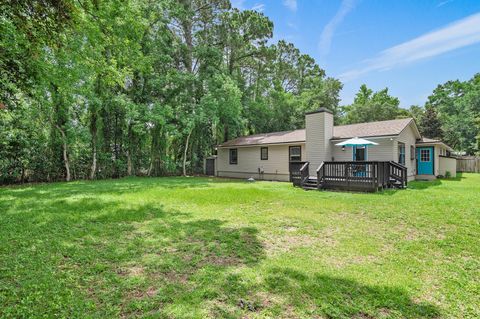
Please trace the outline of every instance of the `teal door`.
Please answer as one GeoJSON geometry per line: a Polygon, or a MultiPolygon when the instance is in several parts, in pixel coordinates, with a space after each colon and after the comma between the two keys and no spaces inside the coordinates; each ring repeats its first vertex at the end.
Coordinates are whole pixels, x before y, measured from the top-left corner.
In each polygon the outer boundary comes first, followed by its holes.
{"type": "Polygon", "coordinates": [[[417,150],[417,174],[420,175],[433,175],[434,169],[434,162],[433,164],[434,156],[434,148],[432,147],[418,147],[417,150]]]}

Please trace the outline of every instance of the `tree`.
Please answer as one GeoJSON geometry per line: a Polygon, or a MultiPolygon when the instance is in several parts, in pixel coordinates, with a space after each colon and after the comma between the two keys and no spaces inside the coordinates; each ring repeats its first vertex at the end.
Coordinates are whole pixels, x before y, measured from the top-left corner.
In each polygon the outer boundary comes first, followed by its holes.
{"type": "Polygon", "coordinates": [[[344,107],[345,116],[343,120],[344,124],[362,123],[367,122],[388,120],[410,116],[409,115],[408,111],[399,107],[400,103],[399,99],[388,94],[388,87],[375,93],[364,84],[361,87],[354,100],[353,104],[344,107]]]}
{"type": "Polygon", "coordinates": [[[425,111],[421,119],[420,126],[421,131],[422,135],[430,138],[437,139],[442,139],[443,137],[442,125],[439,119],[436,111],[433,106],[427,106],[425,111]]]}
{"type": "Polygon", "coordinates": [[[0,51],[0,103],[11,106],[18,102],[18,93],[31,93],[30,89],[42,76],[42,63],[38,63],[44,52],[45,46],[56,46],[58,41],[62,34],[76,18],[74,5],[68,0],[36,0],[26,1],[4,0],[0,5],[0,51]]]}
{"type": "Polygon", "coordinates": [[[201,170],[204,158],[215,152],[215,145],[243,134],[300,128],[303,124],[303,112],[322,106],[329,107],[338,115],[340,81],[328,77],[312,57],[302,53],[292,44],[284,41],[268,44],[273,35],[273,23],[260,12],[232,9],[228,0],[190,0],[72,1],[32,1],[25,3],[8,1],[1,4],[0,37],[0,182],[39,181],[114,178],[132,175],[188,174],[201,170]]]}
{"type": "Polygon", "coordinates": [[[476,74],[472,79],[462,82],[458,80],[454,81],[449,81],[438,86],[428,98],[426,107],[432,107],[437,112],[443,134],[444,141],[458,151],[463,151],[472,154],[478,151],[478,145],[476,139],[480,131],[480,127],[476,119],[480,116],[480,74],[476,74]]]}
{"type": "Polygon", "coordinates": [[[425,109],[423,107],[416,105],[411,105],[408,111],[411,116],[412,117],[414,118],[418,126],[421,126],[422,119],[425,113],[425,109]]]}

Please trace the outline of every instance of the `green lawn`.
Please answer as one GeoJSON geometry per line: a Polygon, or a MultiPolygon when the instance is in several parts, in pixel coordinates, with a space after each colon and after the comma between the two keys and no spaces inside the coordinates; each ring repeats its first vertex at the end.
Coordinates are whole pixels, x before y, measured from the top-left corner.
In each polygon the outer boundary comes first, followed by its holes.
{"type": "Polygon", "coordinates": [[[372,194],[306,191],[292,187],[289,183],[264,182],[248,183],[242,181],[201,178],[137,178],[91,182],[79,182],[0,188],[0,318],[107,318],[130,317],[163,318],[479,318],[480,311],[480,175],[465,174],[457,179],[409,183],[409,189],[372,194]]]}

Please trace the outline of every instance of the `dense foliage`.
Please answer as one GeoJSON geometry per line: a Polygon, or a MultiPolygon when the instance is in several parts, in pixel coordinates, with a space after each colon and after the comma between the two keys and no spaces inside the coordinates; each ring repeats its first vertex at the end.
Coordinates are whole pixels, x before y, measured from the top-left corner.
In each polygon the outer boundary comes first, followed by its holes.
{"type": "Polygon", "coordinates": [[[2,183],[24,180],[46,181],[64,179],[120,177],[127,175],[158,175],[195,172],[200,170],[204,156],[214,153],[215,145],[238,135],[276,130],[292,129],[302,125],[302,113],[322,105],[336,110],[341,83],[327,76],[309,55],[302,54],[292,44],[281,41],[275,44],[267,43],[273,34],[273,23],[261,13],[255,11],[232,9],[228,0],[160,1],[141,0],[77,1],[57,1],[33,1],[28,4],[20,4],[15,1],[2,5],[1,34],[1,60],[0,167],[2,183]]]}
{"type": "Polygon", "coordinates": [[[362,85],[354,100],[353,104],[350,105],[343,108],[345,115],[342,121],[346,124],[361,123],[373,121],[381,121],[404,117],[411,117],[410,113],[405,109],[400,108],[400,101],[398,98],[390,96],[387,88],[377,92],[374,92],[365,85],[362,85]]]}
{"type": "MultiPolygon", "coordinates": [[[[145,175],[152,176],[200,172],[204,157],[215,153],[215,145],[239,135],[292,129],[303,127],[303,113],[323,106],[334,110],[336,123],[351,123],[411,116],[409,112],[399,107],[399,100],[389,95],[387,89],[375,93],[363,85],[353,104],[339,108],[339,95],[342,85],[338,80],[328,77],[312,57],[302,53],[292,44],[282,41],[272,43],[273,23],[258,11],[232,9],[228,0],[132,0],[128,1],[66,0],[37,0],[22,2],[6,0],[0,6],[0,183],[81,179],[112,178],[130,175],[145,175]]],[[[477,77],[468,83],[454,82],[439,87],[429,99],[429,105],[436,109],[447,141],[460,150],[472,152],[479,148],[473,141],[479,130],[479,81],[477,77]],[[459,124],[468,126],[457,130],[459,124]]],[[[419,108],[417,115],[423,116],[423,109],[419,108]]]]}

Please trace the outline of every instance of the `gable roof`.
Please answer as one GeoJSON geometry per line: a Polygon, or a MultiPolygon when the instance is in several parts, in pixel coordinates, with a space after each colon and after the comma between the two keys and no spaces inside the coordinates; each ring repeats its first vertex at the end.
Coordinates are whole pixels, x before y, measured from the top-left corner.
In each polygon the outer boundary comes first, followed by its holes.
{"type": "Polygon", "coordinates": [[[353,124],[350,125],[334,126],[333,139],[342,139],[356,137],[363,137],[386,136],[398,135],[414,120],[411,118],[407,118],[403,119],[399,119],[383,121],[363,123],[353,124]]]}
{"type": "MultiPolygon", "coordinates": [[[[402,119],[363,123],[353,124],[349,125],[335,126],[333,130],[333,139],[345,139],[355,137],[367,137],[390,136],[398,135],[414,120],[411,118],[402,119]]],[[[304,143],[306,139],[305,129],[300,129],[298,130],[288,131],[258,134],[241,137],[228,141],[218,146],[220,147],[245,146],[272,144],[295,143],[304,143]]]]}

